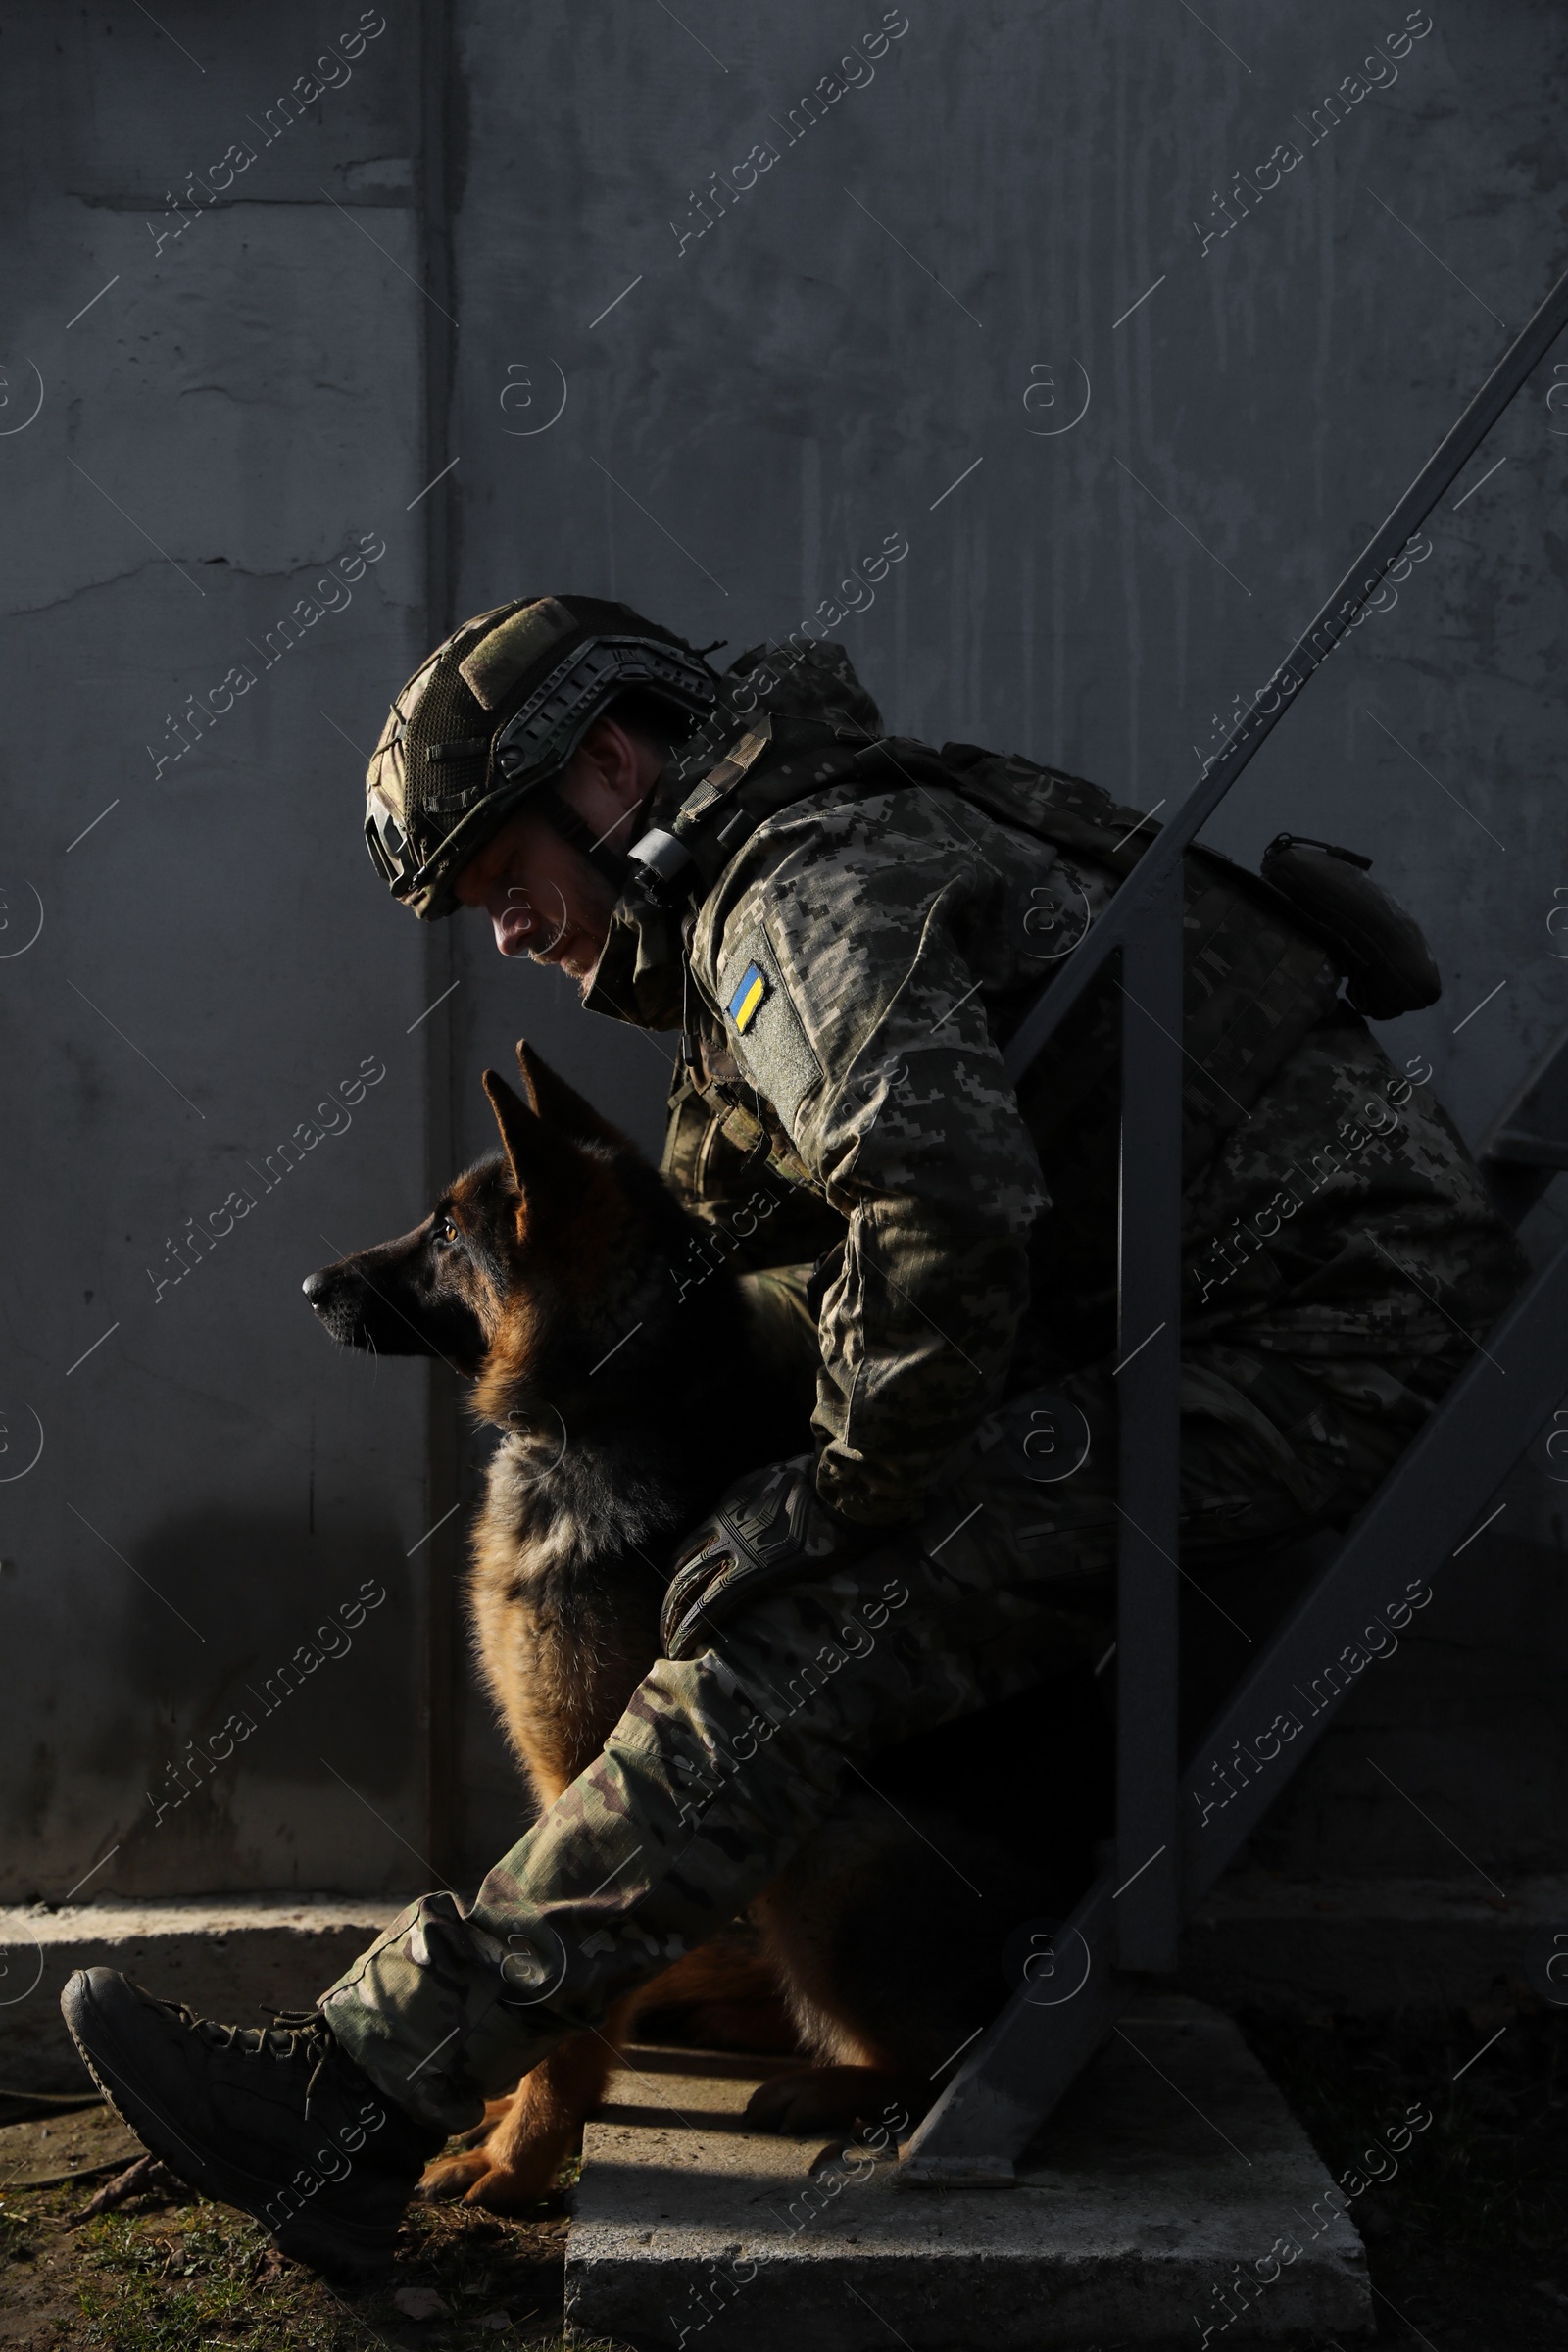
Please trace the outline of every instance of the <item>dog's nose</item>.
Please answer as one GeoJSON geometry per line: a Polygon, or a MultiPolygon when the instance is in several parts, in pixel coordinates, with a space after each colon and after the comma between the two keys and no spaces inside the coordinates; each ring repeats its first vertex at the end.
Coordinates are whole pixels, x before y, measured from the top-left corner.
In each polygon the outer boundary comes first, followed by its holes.
{"type": "Polygon", "coordinates": [[[302,1289],[309,1303],[315,1308],[320,1308],[331,1287],[332,1279],[332,1269],[315,1271],[303,1280],[302,1289]]]}

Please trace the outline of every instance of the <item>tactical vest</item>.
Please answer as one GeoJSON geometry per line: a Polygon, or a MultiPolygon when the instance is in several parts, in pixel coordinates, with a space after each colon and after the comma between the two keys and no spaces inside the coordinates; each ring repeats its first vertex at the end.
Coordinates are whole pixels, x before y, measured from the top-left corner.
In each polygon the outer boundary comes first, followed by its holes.
{"type": "MultiPolygon", "coordinates": [[[[802,799],[831,789],[880,793],[918,785],[956,793],[995,820],[1123,880],[1133,871],[1158,829],[1092,783],[1022,758],[955,742],[936,752],[911,739],[850,742],[828,722],[765,714],[737,739],[699,738],[688,750],[661,802],[676,813],[636,848],[650,899],[665,909],[687,903],[686,937],[702,903],[744,843],[766,819],[802,799]]],[[[1212,851],[1195,847],[1184,858],[1183,1175],[1191,1184],[1301,1040],[1333,1007],[1348,963],[1304,927],[1299,908],[1270,884],[1212,851]]],[[[1064,1143],[1079,1165],[1102,1154],[1084,1148],[1117,1122],[1117,994],[1108,979],[1086,1000],[1027,1075],[1019,1091],[1020,1108],[1039,1148],[1058,1209],[1064,1143]]],[[[765,1134],[778,1171],[798,1180],[806,1176],[778,1120],[744,1086],[720,1029],[709,1016],[690,1040],[694,1084],[735,1147],[757,1148],[765,1134]]],[[[1031,981],[1018,1004],[988,1004],[997,1043],[1003,1045],[1039,991],[1031,981]]]]}

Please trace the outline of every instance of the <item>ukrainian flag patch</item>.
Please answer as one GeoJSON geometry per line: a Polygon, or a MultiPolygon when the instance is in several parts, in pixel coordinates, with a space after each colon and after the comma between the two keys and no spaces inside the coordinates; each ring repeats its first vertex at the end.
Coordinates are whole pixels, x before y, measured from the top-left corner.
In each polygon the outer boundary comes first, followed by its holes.
{"type": "Polygon", "coordinates": [[[744,1036],[768,993],[768,979],[757,963],[751,962],[746,968],[728,1005],[728,1012],[738,1034],[744,1036]]]}

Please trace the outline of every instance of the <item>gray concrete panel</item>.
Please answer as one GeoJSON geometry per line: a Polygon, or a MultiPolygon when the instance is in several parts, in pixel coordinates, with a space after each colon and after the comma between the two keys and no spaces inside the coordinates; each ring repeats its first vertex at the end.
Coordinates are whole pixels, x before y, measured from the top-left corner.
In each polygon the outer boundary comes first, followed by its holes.
{"type": "Polygon", "coordinates": [[[210,168],[321,49],[328,12],[288,5],[247,24],[199,11],[37,12],[7,23],[19,134],[5,172],[16,255],[5,327],[9,417],[41,386],[42,410],[0,447],[12,522],[3,553],[9,641],[6,948],[0,982],[12,1107],[7,1139],[5,1644],[15,1694],[4,1719],[5,1886],[18,1895],[404,1884],[422,1839],[422,1559],[405,1557],[429,1523],[423,1368],[344,1359],[312,1325],[298,1284],[332,1253],[415,1221],[423,1191],[428,1032],[408,1030],[427,1000],[422,954],[399,938],[355,843],[357,754],[421,630],[423,546],[405,504],[419,489],[421,337],[408,163],[417,57],[388,31],[318,105],[264,140],[232,192],[163,207],[210,168]],[[352,172],[401,155],[404,188],[354,189],[352,172]]]}
{"type": "MultiPolygon", "coordinates": [[[[471,921],[427,934],[389,908],[357,840],[358,772],[390,693],[449,620],[534,586],[612,593],[729,650],[818,616],[844,639],[898,728],[1020,747],[1147,805],[1179,803],[1236,698],[1263,677],[1562,264],[1564,20],[1543,0],[1382,12],[1050,6],[662,10],[498,4],[337,10],[291,0],[261,15],[171,5],[12,12],[4,30],[18,106],[0,164],[9,267],[0,343],[1,569],[10,642],[0,995],[15,1115],[8,1136],[0,1601],[18,1695],[3,1724],[7,1892],[159,1892],[403,1884],[446,1813],[439,1769],[457,1755],[466,1857],[475,1866],[516,1834],[524,1800],[471,1690],[448,1731],[439,1606],[459,1523],[419,1545],[454,1494],[422,1370],[341,1359],[310,1326],[296,1285],[313,1264],[415,1221],[450,1165],[491,1145],[475,1076],[522,1032],[651,1145],[673,1045],[582,1017],[568,982],[502,964],[471,921]],[[168,1774],[368,1579],[389,1595],[286,1704],[161,1816],[168,1774]],[[284,1179],[267,1161],[366,1060],[387,1071],[284,1179]],[[244,1184],[255,1203],[178,1278],[174,1248],[244,1184]],[[343,592],[318,587],[364,532],[386,547],[343,592]],[[909,550],[877,580],[866,562],[895,534],[909,550]]],[[[1396,603],[1359,626],[1260,757],[1213,835],[1249,859],[1282,824],[1355,844],[1427,925],[1446,983],[1442,1004],[1384,1031],[1396,1059],[1419,1054],[1473,1139],[1568,1013],[1558,784],[1564,580],[1554,503],[1568,447],[1568,358],[1547,362],[1434,521],[1396,603]]],[[[1367,1768],[1368,1753],[1493,1876],[1547,1866],[1563,1779],[1560,1464],[1538,1447],[1405,1656],[1381,1667],[1274,1821],[1280,1862],[1429,1870],[1433,1832],[1367,1768]]],[[[1543,1248],[1566,1213],[1550,1197],[1527,1229],[1543,1248]]]]}

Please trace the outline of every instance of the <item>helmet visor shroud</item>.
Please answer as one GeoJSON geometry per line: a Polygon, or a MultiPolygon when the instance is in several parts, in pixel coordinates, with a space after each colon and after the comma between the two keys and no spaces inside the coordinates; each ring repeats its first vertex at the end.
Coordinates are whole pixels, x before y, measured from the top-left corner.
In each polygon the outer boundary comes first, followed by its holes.
{"type": "MultiPolygon", "coordinates": [[[[517,600],[467,621],[424,662],[395,702],[367,771],[366,838],[372,859],[397,899],[426,920],[456,913],[455,882],[465,866],[518,808],[562,774],[590,727],[623,694],[635,690],[668,704],[682,736],[713,716],[720,696],[714,672],[684,641],[618,603],[577,597],[517,600]]],[[[587,830],[548,792],[540,810],[572,839],[587,830]]]]}

